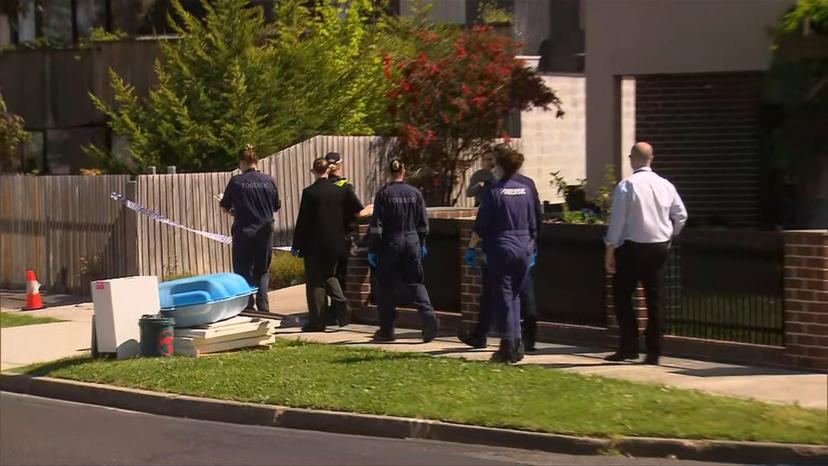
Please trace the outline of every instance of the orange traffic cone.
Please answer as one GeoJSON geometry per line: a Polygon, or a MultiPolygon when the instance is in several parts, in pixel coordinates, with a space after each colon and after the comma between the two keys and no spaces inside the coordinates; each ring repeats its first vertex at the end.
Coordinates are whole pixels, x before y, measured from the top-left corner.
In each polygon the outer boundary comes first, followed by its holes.
{"type": "Polygon", "coordinates": [[[39,290],[42,285],[37,281],[34,270],[27,270],[26,275],[27,286],[26,291],[26,304],[24,310],[35,310],[44,308],[39,290]]]}

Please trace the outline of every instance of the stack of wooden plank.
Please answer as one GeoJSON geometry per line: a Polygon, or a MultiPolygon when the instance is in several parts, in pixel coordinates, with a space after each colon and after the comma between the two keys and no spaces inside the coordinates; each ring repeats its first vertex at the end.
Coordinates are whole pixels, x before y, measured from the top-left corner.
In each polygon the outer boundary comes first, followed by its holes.
{"type": "Polygon", "coordinates": [[[207,354],[249,347],[272,344],[275,339],[274,332],[280,321],[253,317],[238,316],[224,321],[193,328],[175,330],[174,352],[178,354],[196,357],[207,354]]]}

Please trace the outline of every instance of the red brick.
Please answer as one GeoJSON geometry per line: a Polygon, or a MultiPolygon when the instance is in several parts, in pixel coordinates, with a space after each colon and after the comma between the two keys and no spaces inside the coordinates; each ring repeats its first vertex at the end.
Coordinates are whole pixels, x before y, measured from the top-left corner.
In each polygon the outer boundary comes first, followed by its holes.
{"type": "Polygon", "coordinates": [[[807,312],[791,311],[786,311],[785,319],[786,323],[807,323],[816,322],[819,314],[807,312]]]}
{"type": "Polygon", "coordinates": [[[805,288],[804,284],[806,280],[799,278],[784,278],[784,289],[801,289],[805,288]]]}
{"type": "Polygon", "coordinates": [[[828,347],[822,346],[808,346],[800,345],[799,344],[800,348],[804,348],[806,356],[810,357],[819,358],[823,358],[828,359],[828,347]]]}
{"type": "Polygon", "coordinates": [[[828,368],[828,359],[822,358],[816,358],[800,356],[791,355],[786,358],[789,365],[803,369],[817,369],[824,370],[828,368]]]}
{"type": "Polygon", "coordinates": [[[806,327],[806,324],[796,323],[791,323],[785,322],[785,330],[786,334],[788,333],[805,334],[809,333],[806,327]]]}
{"type": "Polygon", "coordinates": [[[825,233],[819,232],[793,232],[789,231],[784,233],[784,240],[786,245],[804,245],[808,246],[815,245],[813,246],[822,245],[825,239],[825,233]]]}
{"type": "Polygon", "coordinates": [[[814,293],[808,290],[794,289],[789,289],[785,288],[785,299],[788,300],[815,301],[815,297],[814,293]]]}
{"type": "Polygon", "coordinates": [[[815,256],[817,247],[815,246],[807,246],[792,244],[786,244],[784,250],[786,256],[815,256]]]}
{"type": "Polygon", "coordinates": [[[811,279],[802,280],[802,287],[806,289],[817,291],[821,291],[825,292],[828,291],[828,280],[811,279]]]}

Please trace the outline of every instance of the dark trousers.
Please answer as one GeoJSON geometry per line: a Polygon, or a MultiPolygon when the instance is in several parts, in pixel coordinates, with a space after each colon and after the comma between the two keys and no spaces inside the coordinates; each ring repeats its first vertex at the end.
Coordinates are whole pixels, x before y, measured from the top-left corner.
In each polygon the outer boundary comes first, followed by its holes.
{"type": "MultiPolygon", "coordinates": [[[[351,253],[351,248],[353,243],[351,237],[346,237],[346,253],[337,260],[335,275],[343,292],[347,291],[346,281],[347,277],[347,269],[348,263],[351,253]]],[[[325,305],[321,311],[323,316],[326,318],[328,323],[331,324],[336,323],[337,317],[337,311],[333,306],[329,306],[326,300],[325,305]]]]}
{"type": "Polygon", "coordinates": [[[378,255],[378,261],[376,273],[376,299],[380,323],[380,330],[387,334],[393,332],[396,318],[396,305],[411,303],[418,311],[424,323],[433,318],[433,310],[428,293],[425,286],[420,254],[420,243],[416,234],[394,238],[387,243],[383,245],[378,255]]]}
{"type": "MultiPolygon", "coordinates": [[[[522,322],[521,326],[523,330],[524,338],[529,334],[534,335],[534,331],[537,326],[537,308],[535,288],[531,268],[525,279],[523,288],[519,295],[520,315],[522,322]]],[[[480,311],[476,331],[478,335],[488,335],[491,326],[492,316],[492,287],[486,286],[488,278],[487,266],[484,264],[481,268],[481,281],[484,285],[482,289],[480,301],[480,311]]]]}
{"type": "Polygon", "coordinates": [[[502,340],[517,342],[521,340],[520,316],[520,296],[526,284],[526,278],[529,274],[530,253],[528,246],[528,238],[518,237],[504,237],[487,252],[487,282],[483,285],[490,288],[491,309],[496,331],[502,340]]]}
{"type": "Polygon", "coordinates": [[[668,257],[669,243],[638,243],[627,241],[615,250],[616,272],[613,279],[613,299],[620,332],[619,352],[638,354],[638,320],[634,310],[632,297],[640,281],[644,289],[648,314],[648,321],[646,331],[646,344],[647,354],[651,356],[660,356],[663,331],[663,318],[661,304],[661,296],[664,279],[664,267],[668,257]]]}
{"type": "MultiPolygon", "coordinates": [[[[269,312],[268,290],[269,284],[269,269],[272,257],[272,223],[262,227],[254,236],[250,237],[243,233],[233,235],[232,250],[233,272],[245,278],[249,285],[258,288],[255,298],[255,306],[261,312],[269,312]]],[[[254,307],[254,297],[251,295],[247,307],[251,309],[254,307]]]]}
{"type": "Polygon", "coordinates": [[[337,259],[304,257],[306,288],[306,296],[309,312],[309,325],[318,328],[325,328],[327,319],[323,312],[326,308],[328,296],[332,299],[332,310],[340,311],[347,306],[345,297],[340,284],[336,277],[337,259]]]}

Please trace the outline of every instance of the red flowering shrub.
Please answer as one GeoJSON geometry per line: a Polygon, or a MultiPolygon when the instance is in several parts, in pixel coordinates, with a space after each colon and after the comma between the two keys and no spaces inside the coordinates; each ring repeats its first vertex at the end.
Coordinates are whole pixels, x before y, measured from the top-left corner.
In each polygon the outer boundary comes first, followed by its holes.
{"type": "Polygon", "coordinates": [[[487,26],[478,26],[470,31],[447,36],[423,30],[416,33],[422,52],[412,57],[395,57],[386,54],[383,58],[383,72],[392,85],[387,94],[390,101],[388,113],[397,123],[396,130],[400,138],[399,153],[411,168],[419,169],[419,179],[413,180],[422,186],[433,185],[434,180],[450,180],[438,183],[441,191],[436,202],[446,206],[456,204],[458,194],[453,181],[465,177],[466,169],[499,138],[508,138],[505,118],[509,112],[525,110],[532,106],[556,107],[558,117],[563,115],[558,97],[544,85],[542,78],[515,56],[520,47],[519,43],[487,26]]]}

